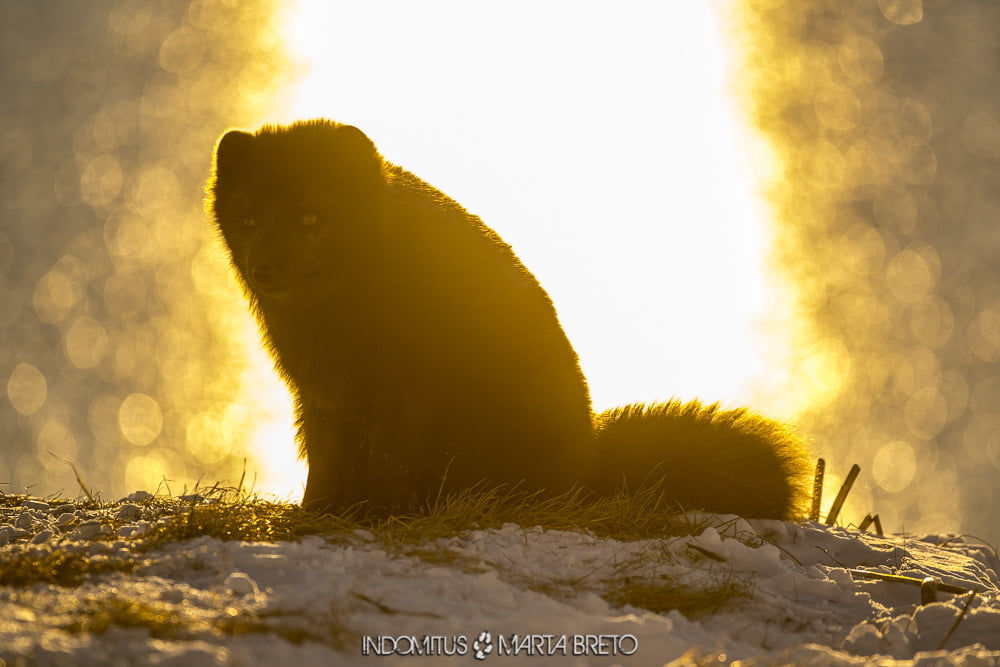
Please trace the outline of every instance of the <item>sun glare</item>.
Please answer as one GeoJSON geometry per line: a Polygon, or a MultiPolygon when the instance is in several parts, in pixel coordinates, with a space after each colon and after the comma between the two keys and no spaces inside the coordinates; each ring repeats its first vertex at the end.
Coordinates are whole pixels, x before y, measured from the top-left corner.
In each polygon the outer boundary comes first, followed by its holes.
{"type": "Polygon", "coordinates": [[[292,98],[284,101],[279,121],[322,116],[357,125],[372,138],[388,160],[404,166],[462,203],[508,241],[552,297],[589,380],[596,410],[627,402],[681,396],[750,404],[787,416],[787,406],[760,405],[766,385],[776,385],[770,350],[780,350],[783,344],[762,328],[777,310],[764,266],[768,241],[756,192],[761,153],[739,116],[729,92],[726,38],[715,10],[704,3],[632,3],[609,10],[607,3],[561,2],[466,3],[461,1],[360,3],[301,0],[287,19],[284,38],[303,76],[292,98]]]}

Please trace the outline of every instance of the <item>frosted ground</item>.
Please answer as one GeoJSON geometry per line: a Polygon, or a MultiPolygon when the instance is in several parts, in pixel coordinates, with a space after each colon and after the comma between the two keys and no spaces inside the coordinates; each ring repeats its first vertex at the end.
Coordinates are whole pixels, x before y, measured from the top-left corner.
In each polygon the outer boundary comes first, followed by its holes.
{"type": "Polygon", "coordinates": [[[294,541],[244,542],[202,536],[143,549],[143,539],[159,526],[183,519],[200,498],[177,499],[173,508],[140,492],[115,504],[88,510],[29,498],[1,510],[0,536],[0,657],[9,665],[354,665],[465,664],[494,663],[533,665],[605,665],[718,664],[738,660],[759,664],[1000,665],[1000,564],[993,549],[954,536],[886,537],[807,522],[748,521],[734,517],[692,516],[693,535],[636,541],[603,540],[587,533],[505,525],[394,548],[361,528],[332,539],[312,534],[294,541]],[[77,580],[55,583],[15,582],[16,563],[50,563],[53,573],[71,557],[86,564],[77,580]],[[865,578],[851,568],[936,581],[936,601],[922,604],[920,586],[865,578]],[[698,599],[685,614],[665,607],[698,599]]]}

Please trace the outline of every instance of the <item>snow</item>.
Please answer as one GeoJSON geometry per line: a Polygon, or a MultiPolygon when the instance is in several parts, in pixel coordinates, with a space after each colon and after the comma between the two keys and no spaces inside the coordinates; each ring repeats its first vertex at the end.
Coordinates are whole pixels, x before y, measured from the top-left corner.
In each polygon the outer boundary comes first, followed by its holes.
{"type": "Polygon", "coordinates": [[[281,543],[223,541],[205,536],[139,554],[130,538],[145,534],[156,521],[135,494],[110,510],[88,511],[31,500],[0,515],[0,563],[23,554],[39,559],[59,548],[86,554],[92,559],[139,558],[137,570],[88,576],[78,588],[44,584],[0,587],[0,657],[9,665],[343,665],[478,664],[477,650],[485,662],[530,665],[652,665],[743,660],[766,664],[1000,665],[1000,562],[993,550],[955,536],[881,536],[809,522],[748,521],[734,516],[691,516],[696,535],[629,542],[601,539],[586,533],[507,525],[391,549],[363,529],[332,542],[318,535],[281,543]],[[712,611],[685,614],[610,602],[623,584],[680,585],[696,590],[715,587],[730,581],[745,592],[712,611]],[[955,593],[937,592],[936,601],[922,604],[920,586],[861,577],[852,568],[922,579],[928,576],[955,593]],[[103,515],[130,520],[111,537],[103,515]],[[79,523],[60,531],[69,513],[79,523]],[[97,613],[104,609],[126,610],[117,616],[97,613]],[[158,618],[157,624],[141,623],[142,616],[158,618]]]}

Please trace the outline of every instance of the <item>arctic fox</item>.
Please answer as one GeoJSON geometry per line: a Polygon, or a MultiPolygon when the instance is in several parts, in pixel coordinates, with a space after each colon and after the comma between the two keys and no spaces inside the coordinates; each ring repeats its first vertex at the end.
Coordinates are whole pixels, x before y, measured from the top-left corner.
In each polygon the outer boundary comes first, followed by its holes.
{"type": "Polygon", "coordinates": [[[382,159],[372,142],[356,127],[315,119],[286,126],[266,126],[254,133],[230,130],[218,141],[207,203],[277,368],[295,398],[300,450],[310,466],[303,504],[318,511],[339,511],[358,504],[378,513],[412,511],[450,490],[502,483],[555,495],[579,484],[603,495],[656,483],[679,507],[784,519],[799,515],[806,495],[808,459],[803,441],[785,426],[742,410],[728,411],[693,403],[632,406],[594,416],[577,357],[560,324],[549,296],[498,235],[452,200],[407,171],[382,159]]]}

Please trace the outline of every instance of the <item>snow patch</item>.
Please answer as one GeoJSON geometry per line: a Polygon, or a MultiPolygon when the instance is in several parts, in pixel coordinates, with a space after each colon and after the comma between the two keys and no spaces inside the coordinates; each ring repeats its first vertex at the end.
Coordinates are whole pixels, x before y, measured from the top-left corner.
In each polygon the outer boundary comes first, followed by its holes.
{"type": "MultiPolygon", "coordinates": [[[[577,532],[508,525],[432,540],[406,551],[389,549],[365,529],[334,545],[319,535],[282,543],[240,542],[201,537],[145,553],[135,571],[91,576],[76,588],[42,584],[0,587],[0,658],[13,665],[22,660],[41,665],[88,664],[224,665],[290,663],[305,665],[435,664],[444,659],[475,664],[477,650],[486,661],[516,661],[520,664],[667,664],[705,657],[805,664],[904,664],[967,665],[1000,663],[1000,563],[992,550],[955,536],[884,537],[807,522],[748,521],[735,517],[699,515],[691,523],[706,526],[696,535],[624,542],[577,532]],[[637,602],[613,602],[624,584],[683,586],[686,591],[709,590],[720,581],[734,581],[745,594],[726,601],[715,614],[644,608],[637,602]],[[934,602],[921,604],[920,588],[905,582],[862,578],[853,569],[936,580],[964,593],[938,592],[934,602]]],[[[0,559],[42,558],[56,550],[107,559],[132,555],[131,539],[145,534],[158,520],[136,492],[111,509],[88,511],[29,500],[0,514],[0,559]],[[110,539],[110,516],[125,522],[110,539]]]]}

